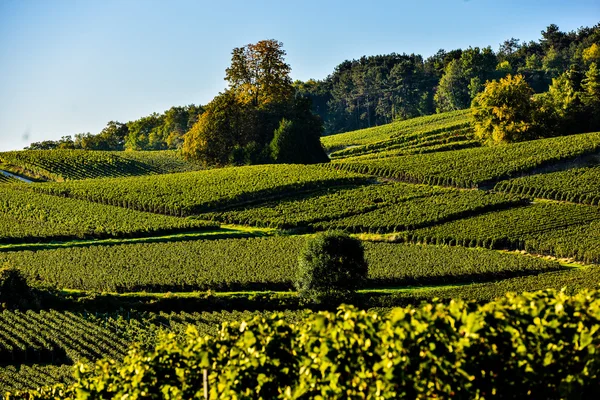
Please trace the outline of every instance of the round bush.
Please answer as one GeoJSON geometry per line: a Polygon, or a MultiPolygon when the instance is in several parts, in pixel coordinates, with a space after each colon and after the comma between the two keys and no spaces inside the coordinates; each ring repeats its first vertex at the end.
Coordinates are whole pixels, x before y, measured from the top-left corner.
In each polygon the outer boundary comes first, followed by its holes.
{"type": "Polygon", "coordinates": [[[368,267],[364,257],[364,250],[361,242],[342,232],[331,231],[318,234],[312,239],[308,241],[299,258],[298,274],[295,285],[300,295],[317,303],[333,300],[340,300],[346,298],[359,288],[363,286],[367,279],[368,267]]]}

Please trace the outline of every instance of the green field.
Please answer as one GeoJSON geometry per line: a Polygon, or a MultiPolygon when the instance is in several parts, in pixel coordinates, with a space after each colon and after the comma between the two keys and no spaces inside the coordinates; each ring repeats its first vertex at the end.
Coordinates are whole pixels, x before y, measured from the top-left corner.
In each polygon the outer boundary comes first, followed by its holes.
{"type": "Polygon", "coordinates": [[[201,169],[200,165],[184,160],[176,151],[126,152],[92,151],[82,150],[55,150],[51,151],[39,150],[0,152],[0,166],[30,177],[53,181],[61,181],[111,177],[120,177],[181,172],[191,171],[201,169]]]}
{"type": "Polygon", "coordinates": [[[468,121],[470,113],[467,109],[459,111],[416,118],[397,122],[381,126],[328,136],[322,138],[322,142],[324,146],[329,152],[353,146],[367,145],[389,140],[396,136],[409,135],[413,132],[418,131],[426,131],[441,124],[454,124],[468,121]]]}
{"type": "MultiPolygon", "coordinates": [[[[188,241],[165,243],[149,243],[106,246],[77,247],[51,250],[9,252],[0,253],[0,264],[8,263],[22,270],[29,276],[61,288],[115,292],[157,292],[267,290],[292,290],[298,254],[308,238],[304,236],[274,236],[276,237],[188,241]]],[[[427,284],[444,284],[487,280],[510,276],[532,274],[561,268],[558,264],[530,257],[522,257],[490,251],[379,243],[366,243],[366,257],[369,263],[370,287],[427,284]]]]}
{"type": "Polygon", "coordinates": [[[0,176],[0,264],[20,269],[31,283],[49,290],[51,300],[37,308],[0,311],[0,391],[25,389],[72,381],[71,367],[80,360],[88,365],[105,356],[121,361],[132,343],[151,349],[162,331],[173,332],[178,340],[184,340],[186,327],[194,324],[202,335],[215,333],[222,322],[235,323],[255,317],[267,318],[273,309],[284,313],[284,320],[302,325],[309,306],[298,298],[294,285],[300,251],[316,232],[333,229],[346,231],[363,241],[368,270],[367,284],[351,301],[355,306],[387,315],[393,307],[460,298],[482,302],[504,296],[506,292],[566,287],[567,292],[597,288],[600,280],[600,216],[597,155],[600,151],[600,133],[589,133],[490,147],[473,140],[468,110],[434,115],[321,138],[333,162],[314,166],[277,164],[204,169],[183,159],[175,152],[28,151],[0,153],[0,169],[38,180],[30,184],[0,176]]]}
{"type": "Polygon", "coordinates": [[[329,170],[319,166],[289,165],[257,165],[259,166],[233,167],[186,173],[116,179],[101,179],[60,183],[40,183],[27,186],[35,192],[73,198],[138,210],[180,216],[186,216],[208,211],[212,209],[270,198],[285,197],[299,192],[316,190],[338,185],[338,186],[365,181],[365,177],[355,173],[329,170]]]}
{"type": "Polygon", "coordinates": [[[355,161],[351,159],[337,161],[331,164],[332,168],[396,179],[403,181],[438,185],[464,187],[475,187],[522,174],[540,167],[563,161],[567,161],[584,155],[597,153],[600,149],[600,132],[537,140],[494,147],[486,147],[422,154],[355,161]]]}
{"type": "Polygon", "coordinates": [[[7,187],[0,187],[0,243],[17,243],[90,238],[116,238],[142,236],[153,236],[170,233],[194,230],[204,230],[218,227],[216,225],[205,221],[179,218],[147,213],[73,199],[51,196],[7,187]]]}
{"type": "Polygon", "coordinates": [[[590,167],[586,168],[575,168],[564,171],[554,172],[536,175],[500,182],[496,185],[495,190],[532,196],[553,200],[580,203],[592,205],[600,205],[600,167],[590,167]]]}

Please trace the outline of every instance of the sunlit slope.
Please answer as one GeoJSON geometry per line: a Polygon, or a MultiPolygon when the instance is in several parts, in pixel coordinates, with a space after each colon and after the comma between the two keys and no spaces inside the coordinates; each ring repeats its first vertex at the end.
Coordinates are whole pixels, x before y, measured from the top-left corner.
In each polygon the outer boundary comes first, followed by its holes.
{"type": "Polygon", "coordinates": [[[410,148],[421,146],[426,146],[443,143],[447,139],[455,140],[452,136],[460,136],[466,140],[470,137],[470,109],[438,114],[390,123],[385,125],[323,137],[321,140],[324,146],[333,158],[369,153],[375,150],[389,149],[410,148]]]}
{"type": "Polygon", "coordinates": [[[0,168],[19,173],[23,175],[44,180],[57,181],[77,180],[107,177],[119,177],[162,174],[197,170],[201,168],[198,164],[186,161],[175,151],[116,152],[79,150],[64,150],[31,150],[4,152],[0,154],[0,168]]]}
{"type": "Polygon", "coordinates": [[[289,196],[303,192],[367,181],[366,177],[352,172],[338,171],[317,165],[299,165],[274,164],[223,168],[183,173],[121,178],[97,179],[52,183],[36,183],[26,186],[30,190],[41,193],[73,198],[145,211],[181,216],[191,215],[212,210],[216,208],[242,203],[289,196]]]}
{"type": "Polygon", "coordinates": [[[215,228],[215,224],[193,219],[179,218],[142,212],[79,200],[30,192],[27,186],[23,184],[18,186],[4,185],[0,186],[0,243],[46,242],[56,240],[90,239],[134,237],[156,235],[186,231],[194,231],[215,228]]]}
{"type": "Polygon", "coordinates": [[[598,153],[600,149],[600,132],[596,132],[522,142],[500,146],[475,148],[415,155],[393,156],[375,159],[351,158],[333,161],[331,165],[332,168],[368,174],[410,182],[463,187],[476,187],[495,181],[519,176],[539,168],[584,156],[598,153]]]}
{"type": "Polygon", "coordinates": [[[591,166],[589,167],[568,169],[568,170],[528,176],[507,181],[498,182],[494,190],[499,191],[522,194],[553,200],[574,202],[592,205],[600,206],[600,166],[591,166]]]}

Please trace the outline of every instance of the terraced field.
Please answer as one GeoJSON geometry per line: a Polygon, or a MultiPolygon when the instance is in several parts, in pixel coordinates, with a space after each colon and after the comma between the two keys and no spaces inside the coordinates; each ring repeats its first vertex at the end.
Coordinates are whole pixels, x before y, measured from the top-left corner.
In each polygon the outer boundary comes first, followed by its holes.
{"type": "Polygon", "coordinates": [[[510,144],[504,146],[486,147],[422,154],[353,161],[352,159],[336,161],[331,164],[332,168],[389,178],[409,182],[468,188],[476,187],[523,174],[538,168],[574,159],[581,156],[598,153],[600,149],[600,132],[583,134],[510,144]]]}
{"type": "Polygon", "coordinates": [[[15,171],[52,182],[23,183],[0,175],[0,264],[19,269],[31,283],[48,288],[53,300],[38,308],[0,311],[0,392],[71,381],[72,364],[81,361],[87,364],[106,355],[121,361],[132,342],[149,349],[161,331],[174,332],[182,341],[187,324],[196,325],[202,334],[214,334],[219,323],[266,315],[275,309],[284,312],[286,320],[301,323],[308,307],[298,299],[293,285],[300,251],[314,232],[331,229],[342,230],[362,239],[369,268],[368,284],[352,301],[360,308],[372,308],[385,315],[391,307],[440,299],[466,298],[486,302],[509,292],[566,287],[568,292],[584,288],[597,288],[600,280],[600,240],[599,171],[600,132],[531,141],[498,147],[484,147],[472,138],[468,111],[457,111],[326,137],[322,140],[334,160],[326,165],[263,165],[202,170],[171,152],[133,152],[31,151],[0,153],[0,162],[15,171]]]}
{"type": "Polygon", "coordinates": [[[110,177],[120,177],[185,172],[201,169],[200,165],[186,161],[176,151],[136,152],[118,152],[75,150],[26,150],[0,153],[0,165],[3,164],[28,176],[54,181],[60,181],[88,179],[110,177]]]}
{"type": "Polygon", "coordinates": [[[600,167],[595,166],[586,168],[575,168],[564,171],[554,172],[529,176],[500,182],[496,185],[495,190],[505,192],[521,194],[553,200],[580,203],[594,205],[600,205],[600,167]]]}

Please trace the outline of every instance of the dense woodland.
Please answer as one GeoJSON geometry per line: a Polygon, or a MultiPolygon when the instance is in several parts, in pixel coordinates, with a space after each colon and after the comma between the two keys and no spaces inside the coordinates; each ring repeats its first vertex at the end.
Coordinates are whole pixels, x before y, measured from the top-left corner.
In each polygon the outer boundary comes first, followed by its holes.
{"type": "MultiPolygon", "coordinates": [[[[427,58],[417,54],[392,54],[363,57],[358,60],[344,61],[325,80],[293,81],[293,93],[296,98],[307,98],[311,100],[313,113],[321,117],[324,126],[323,134],[331,134],[380,125],[396,120],[468,108],[477,94],[483,90],[486,81],[520,73],[535,93],[547,92],[553,80],[567,71],[577,87],[591,64],[600,62],[600,24],[593,27],[582,27],[576,31],[564,32],[552,24],[542,31],[539,41],[522,42],[514,38],[504,41],[495,52],[492,47],[442,50],[427,58]]],[[[173,107],[161,114],[157,113],[126,123],[111,121],[99,134],[81,133],[58,140],[32,143],[29,149],[69,148],[103,150],[148,150],[177,149],[183,146],[185,134],[191,129],[205,110],[203,106],[190,105],[182,107],[173,107]]],[[[277,126],[277,121],[267,124],[272,132],[277,126]]],[[[238,158],[248,158],[241,150],[238,158]]]]}

